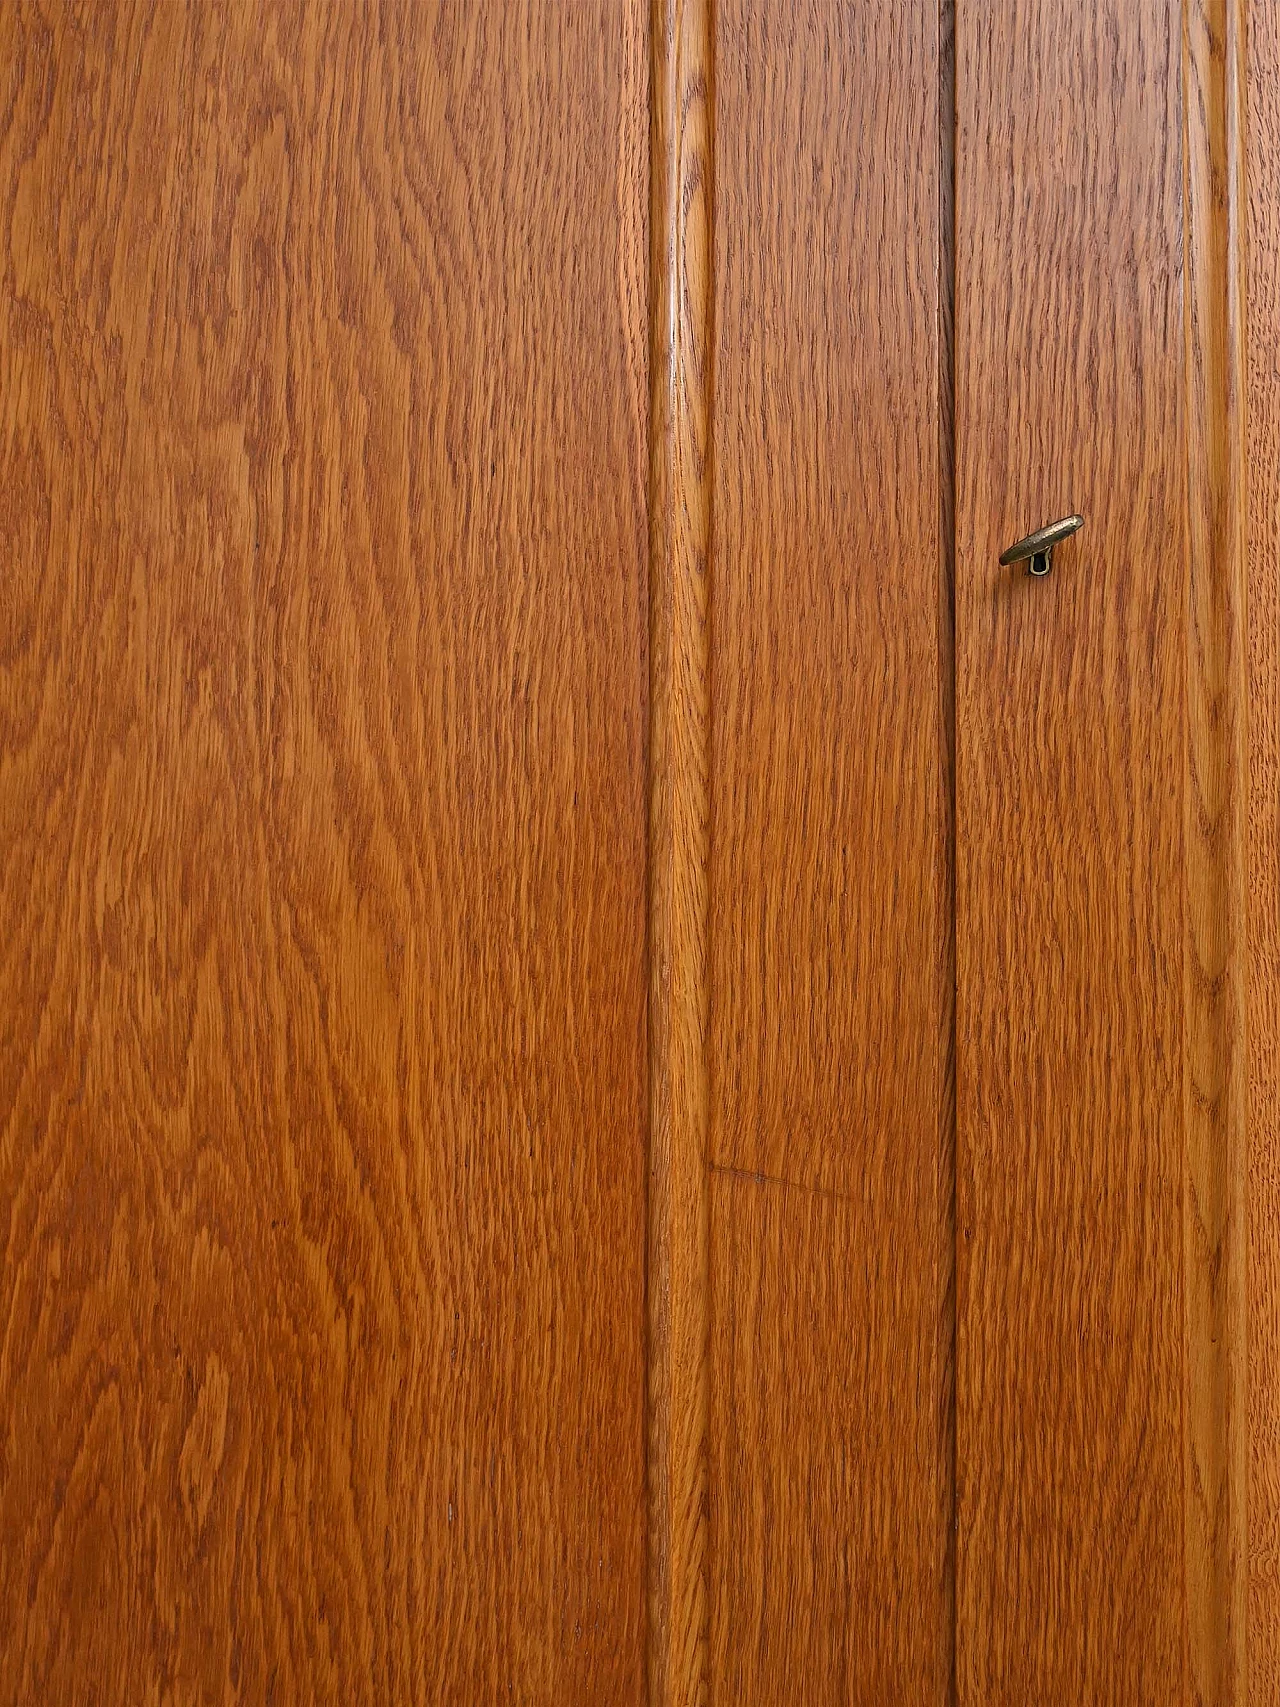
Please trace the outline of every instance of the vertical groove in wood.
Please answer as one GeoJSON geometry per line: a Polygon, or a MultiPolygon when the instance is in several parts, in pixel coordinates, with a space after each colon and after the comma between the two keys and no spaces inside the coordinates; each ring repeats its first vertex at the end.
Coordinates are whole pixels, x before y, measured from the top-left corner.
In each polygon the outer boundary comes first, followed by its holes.
{"type": "Polygon", "coordinates": [[[1248,0],[1247,151],[1248,282],[1247,286],[1248,748],[1249,761],[1247,938],[1248,942],[1248,1321],[1248,1535],[1249,1699],[1253,1707],[1275,1707],[1280,1701],[1280,863],[1280,354],[1280,7],[1275,0],[1248,0]]]}
{"type": "Polygon", "coordinates": [[[1240,0],[1187,0],[1184,12],[1184,125],[1189,551],[1186,782],[1186,1168],[1184,1186],[1184,1281],[1187,1383],[1184,1443],[1189,1677],[1192,1702],[1221,1707],[1243,1700],[1247,1581],[1245,1540],[1246,1116],[1247,1096],[1245,922],[1246,707],[1241,120],[1243,31],[1240,0]]]}
{"type": "Polygon", "coordinates": [[[649,1699],[652,1707],[691,1707],[709,1701],[707,1626],[708,1271],[709,1261],[708,1157],[709,559],[711,519],[710,417],[712,198],[711,0],[654,0],[652,19],[651,224],[653,330],[651,351],[649,1048],[650,1082],[648,1279],[649,1385],[649,1699]]]}
{"type": "Polygon", "coordinates": [[[955,0],[938,0],[939,135],[938,328],[939,569],[938,657],[940,802],[938,906],[939,1118],[938,1167],[939,1270],[939,1387],[941,1610],[939,1681],[941,1700],[949,1706],[955,1699],[956,1414],[955,1405],[956,1291],[956,1115],[955,1082],[956,954],[955,919],[955,444],[954,433],[955,163],[955,0]]]}

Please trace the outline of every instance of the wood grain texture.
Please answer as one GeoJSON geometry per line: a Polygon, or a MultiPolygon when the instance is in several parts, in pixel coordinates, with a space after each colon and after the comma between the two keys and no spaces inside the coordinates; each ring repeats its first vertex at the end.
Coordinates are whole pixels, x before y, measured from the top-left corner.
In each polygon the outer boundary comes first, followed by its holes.
{"type": "Polygon", "coordinates": [[[1280,8],[1274,0],[1250,0],[1248,11],[1247,134],[1247,418],[1249,777],[1248,814],[1248,1308],[1248,1536],[1249,1700],[1253,1707],[1275,1707],[1280,1701],[1280,192],[1280,8]]]}
{"type": "Polygon", "coordinates": [[[926,1359],[905,1355],[889,1390],[881,1367],[900,1321],[898,1257],[878,1234],[873,1207],[864,1201],[717,1171],[711,1184],[714,1269],[712,1482],[717,1512],[727,1514],[715,1527],[714,1700],[835,1707],[892,1703],[921,1707],[946,1701],[948,1680],[937,1577],[936,1453],[921,1424],[931,1425],[935,1400],[926,1359]],[[916,1460],[903,1451],[903,1439],[917,1447],[916,1460]]]}
{"type": "Polygon", "coordinates": [[[1166,0],[1107,0],[1096,6],[961,0],[957,8],[956,552],[957,1182],[957,1690],[964,1707],[1089,1701],[1165,1707],[1184,1698],[1182,1174],[1184,1130],[1184,706],[1187,554],[1180,9],[1166,0]],[[1030,529],[1076,509],[1087,519],[1043,582],[998,566],[1000,549],[1030,529]]]}
{"type": "Polygon", "coordinates": [[[1243,144],[1244,18],[1241,0],[1183,0],[1184,232],[1188,537],[1185,823],[1186,1007],[1184,1234],[1185,1364],[1184,1469],[1189,1698],[1205,1707],[1242,1707],[1245,1698],[1247,1607],[1246,1473],[1246,920],[1247,702],[1246,698],[1243,144]]]}
{"type": "Polygon", "coordinates": [[[939,20],[937,2],[898,5],[891,29],[872,4],[795,6],[726,0],[716,8],[716,139],[711,931],[712,1640],[718,1701],[940,1700],[945,1661],[946,1348],[948,1191],[940,1135],[949,1112],[949,960],[939,927],[948,910],[944,554],[940,541],[939,20]]]}
{"type": "Polygon", "coordinates": [[[13,1703],[636,1702],[643,1697],[647,9],[637,5],[201,4],[11,2],[0,9],[0,1499],[0,1700],[13,1703]]]}
{"type": "Polygon", "coordinates": [[[649,850],[649,1052],[648,1355],[649,1413],[648,1697],[652,1707],[702,1707],[708,1700],[707,1508],[709,1207],[708,1200],[708,1039],[709,727],[708,651],[711,497],[710,383],[711,369],[712,106],[710,8],[706,0],[654,0],[652,16],[651,213],[651,339],[649,850]]]}

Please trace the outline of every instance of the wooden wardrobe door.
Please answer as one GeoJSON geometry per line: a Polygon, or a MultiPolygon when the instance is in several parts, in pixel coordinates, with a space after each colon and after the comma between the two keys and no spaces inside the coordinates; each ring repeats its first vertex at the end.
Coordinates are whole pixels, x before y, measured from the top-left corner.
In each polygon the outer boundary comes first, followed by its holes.
{"type": "Polygon", "coordinates": [[[1153,1],[959,3],[957,10],[956,524],[957,1216],[957,1678],[962,1707],[1059,1702],[1238,1702],[1243,1684],[1243,605],[1238,10],[1153,1]],[[997,560],[1018,535],[1076,510],[1085,524],[1041,580],[997,560]]]}
{"type": "Polygon", "coordinates": [[[637,3],[440,6],[396,0],[215,5],[14,3],[0,9],[0,1686],[2,1702],[634,1702],[643,1692],[646,328],[647,7],[637,3]]]}

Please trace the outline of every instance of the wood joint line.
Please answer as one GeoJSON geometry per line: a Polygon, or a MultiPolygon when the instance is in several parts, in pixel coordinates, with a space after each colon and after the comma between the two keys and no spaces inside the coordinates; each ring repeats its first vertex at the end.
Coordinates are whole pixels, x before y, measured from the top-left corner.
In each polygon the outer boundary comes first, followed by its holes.
{"type": "Polygon", "coordinates": [[[708,0],[654,0],[651,21],[651,343],[649,627],[649,1132],[647,1282],[648,1390],[648,1697],[651,1707],[700,1707],[708,1701],[709,1129],[709,580],[711,534],[712,182],[713,171],[711,6],[708,0]]]}

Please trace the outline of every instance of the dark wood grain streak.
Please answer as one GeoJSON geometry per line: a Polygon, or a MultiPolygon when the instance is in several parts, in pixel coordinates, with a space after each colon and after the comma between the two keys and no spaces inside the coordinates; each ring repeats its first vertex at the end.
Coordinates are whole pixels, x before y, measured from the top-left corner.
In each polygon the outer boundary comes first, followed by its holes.
{"type": "Polygon", "coordinates": [[[1182,1182],[1184,1162],[1184,738],[1187,553],[1180,8],[1166,0],[1112,0],[1068,7],[1042,0],[960,0],[957,7],[956,566],[958,1700],[967,1707],[1086,1701],[1165,1707],[1184,1698],[1182,1182]],[[1077,509],[1086,523],[1042,582],[998,566],[999,552],[1024,532],[1077,509]]]}
{"type": "Polygon", "coordinates": [[[1185,1533],[1190,1700],[1205,1707],[1244,1707],[1247,1608],[1246,1461],[1246,905],[1247,717],[1246,713],[1243,136],[1244,20],[1241,0],[1184,0],[1183,102],[1187,464],[1189,484],[1185,820],[1186,992],[1184,1291],[1186,1320],[1185,1533]]]}
{"type": "Polygon", "coordinates": [[[10,0],[0,23],[0,1701],[31,1703],[639,1703],[644,1681],[645,752],[648,8],[638,4],[451,5],[10,0]]]}
{"type": "Polygon", "coordinates": [[[716,158],[711,920],[712,1636],[714,1699],[728,1703],[941,1701],[947,1668],[947,1226],[950,1004],[948,730],[949,613],[942,541],[938,0],[882,7],[722,0],[716,9],[716,158]]]}
{"type": "Polygon", "coordinates": [[[708,1035],[709,733],[708,646],[711,498],[711,338],[712,106],[710,8],[705,0],[654,0],[652,18],[651,217],[650,727],[649,742],[649,1022],[650,1112],[648,1210],[649,1570],[648,1699],[652,1707],[700,1707],[708,1701],[707,1481],[708,1423],[708,1035]]]}
{"type": "Polygon", "coordinates": [[[1275,0],[1250,0],[1248,16],[1247,123],[1247,421],[1249,776],[1248,815],[1248,1276],[1248,1546],[1249,1698],[1252,1707],[1280,1705],[1280,187],[1280,7],[1275,0]]]}

